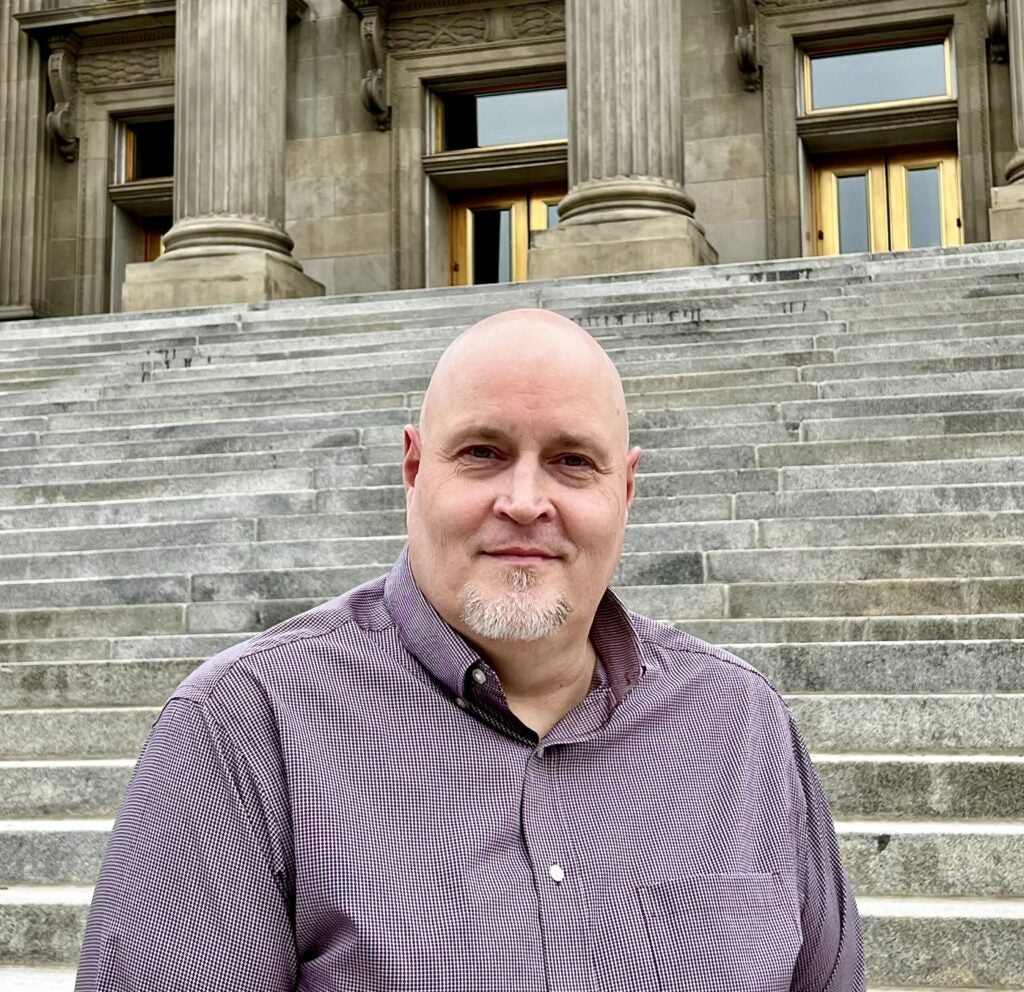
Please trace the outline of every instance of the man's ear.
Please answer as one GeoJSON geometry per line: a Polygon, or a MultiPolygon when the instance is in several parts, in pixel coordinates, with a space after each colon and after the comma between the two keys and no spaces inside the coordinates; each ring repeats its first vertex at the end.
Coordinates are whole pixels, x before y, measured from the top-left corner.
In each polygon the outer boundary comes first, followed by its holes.
{"type": "Polygon", "coordinates": [[[641,447],[634,447],[629,451],[627,456],[626,477],[626,505],[627,511],[631,508],[635,499],[636,491],[636,474],[637,468],[642,452],[641,447]]]}
{"type": "Polygon", "coordinates": [[[415,484],[421,462],[421,437],[419,429],[411,425],[405,425],[403,437],[403,457],[402,468],[403,484],[408,497],[415,484]]]}

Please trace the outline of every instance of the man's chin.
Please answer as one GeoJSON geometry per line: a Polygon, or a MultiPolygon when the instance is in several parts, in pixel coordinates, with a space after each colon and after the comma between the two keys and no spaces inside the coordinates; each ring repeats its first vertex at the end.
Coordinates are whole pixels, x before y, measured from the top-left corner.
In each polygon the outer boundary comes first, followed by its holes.
{"type": "Polygon", "coordinates": [[[511,589],[506,585],[498,589],[472,584],[463,588],[460,598],[462,610],[461,621],[477,636],[496,641],[512,641],[531,642],[549,637],[562,627],[572,607],[564,596],[535,588],[511,589]]]}

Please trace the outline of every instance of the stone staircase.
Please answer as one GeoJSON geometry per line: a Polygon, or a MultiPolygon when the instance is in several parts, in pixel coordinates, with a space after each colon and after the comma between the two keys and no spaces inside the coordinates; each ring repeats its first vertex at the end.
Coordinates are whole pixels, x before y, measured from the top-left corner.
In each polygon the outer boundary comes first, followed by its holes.
{"type": "Polygon", "coordinates": [[[1024,244],[905,254],[762,263],[636,276],[304,301],[283,304],[0,325],[0,989],[70,990],[82,928],[105,839],[139,746],[166,695],[203,657],[383,571],[401,549],[404,523],[398,464],[401,425],[414,416],[432,364],[456,331],[496,309],[540,303],[581,320],[612,354],[624,376],[636,442],[647,450],[616,588],[630,605],[734,650],[764,671],[789,698],[825,783],[864,919],[870,985],[875,989],[1023,989],[1024,971],[1024,244]]]}

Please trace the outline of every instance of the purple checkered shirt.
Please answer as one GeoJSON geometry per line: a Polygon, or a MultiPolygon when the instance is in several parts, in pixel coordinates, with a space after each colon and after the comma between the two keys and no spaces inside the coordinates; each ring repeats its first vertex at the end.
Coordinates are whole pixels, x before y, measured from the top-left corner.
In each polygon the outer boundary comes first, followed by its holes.
{"type": "Polygon", "coordinates": [[[440,618],[417,589],[404,552],[389,574],[206,661],[173,693],[146,742],[109,842],[87,925],[76,992],[368,992],[373,989],[430,992],[582,992],[863,990],[864,974],[858,914],[838,853],[828,806],[786,706],[765,679],[733,655],[668,626],[628,613],[610,592],[603,598],[590,635],[601,660],[588,696],[541,741],[509,712],[494,670],[440,618]]]}

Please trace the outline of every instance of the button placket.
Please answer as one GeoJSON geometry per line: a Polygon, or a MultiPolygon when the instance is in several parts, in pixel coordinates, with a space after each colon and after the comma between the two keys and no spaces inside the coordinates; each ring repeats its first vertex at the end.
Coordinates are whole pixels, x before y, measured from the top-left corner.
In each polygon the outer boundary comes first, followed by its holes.
{"type": "Polygon", "coordinates": [[[526,761],[521,810],[521,826],[527,855],[533,871],[538,898],[545,965],[549,989],[572,989],[587,992],[598,988],[591,945],[589,913],[584,900],[584,889],[573,869],[572,858],[563,826],[562,805],[557,789],[558,749],[546,751],[542,745],[534,749],[526,761]]]}

